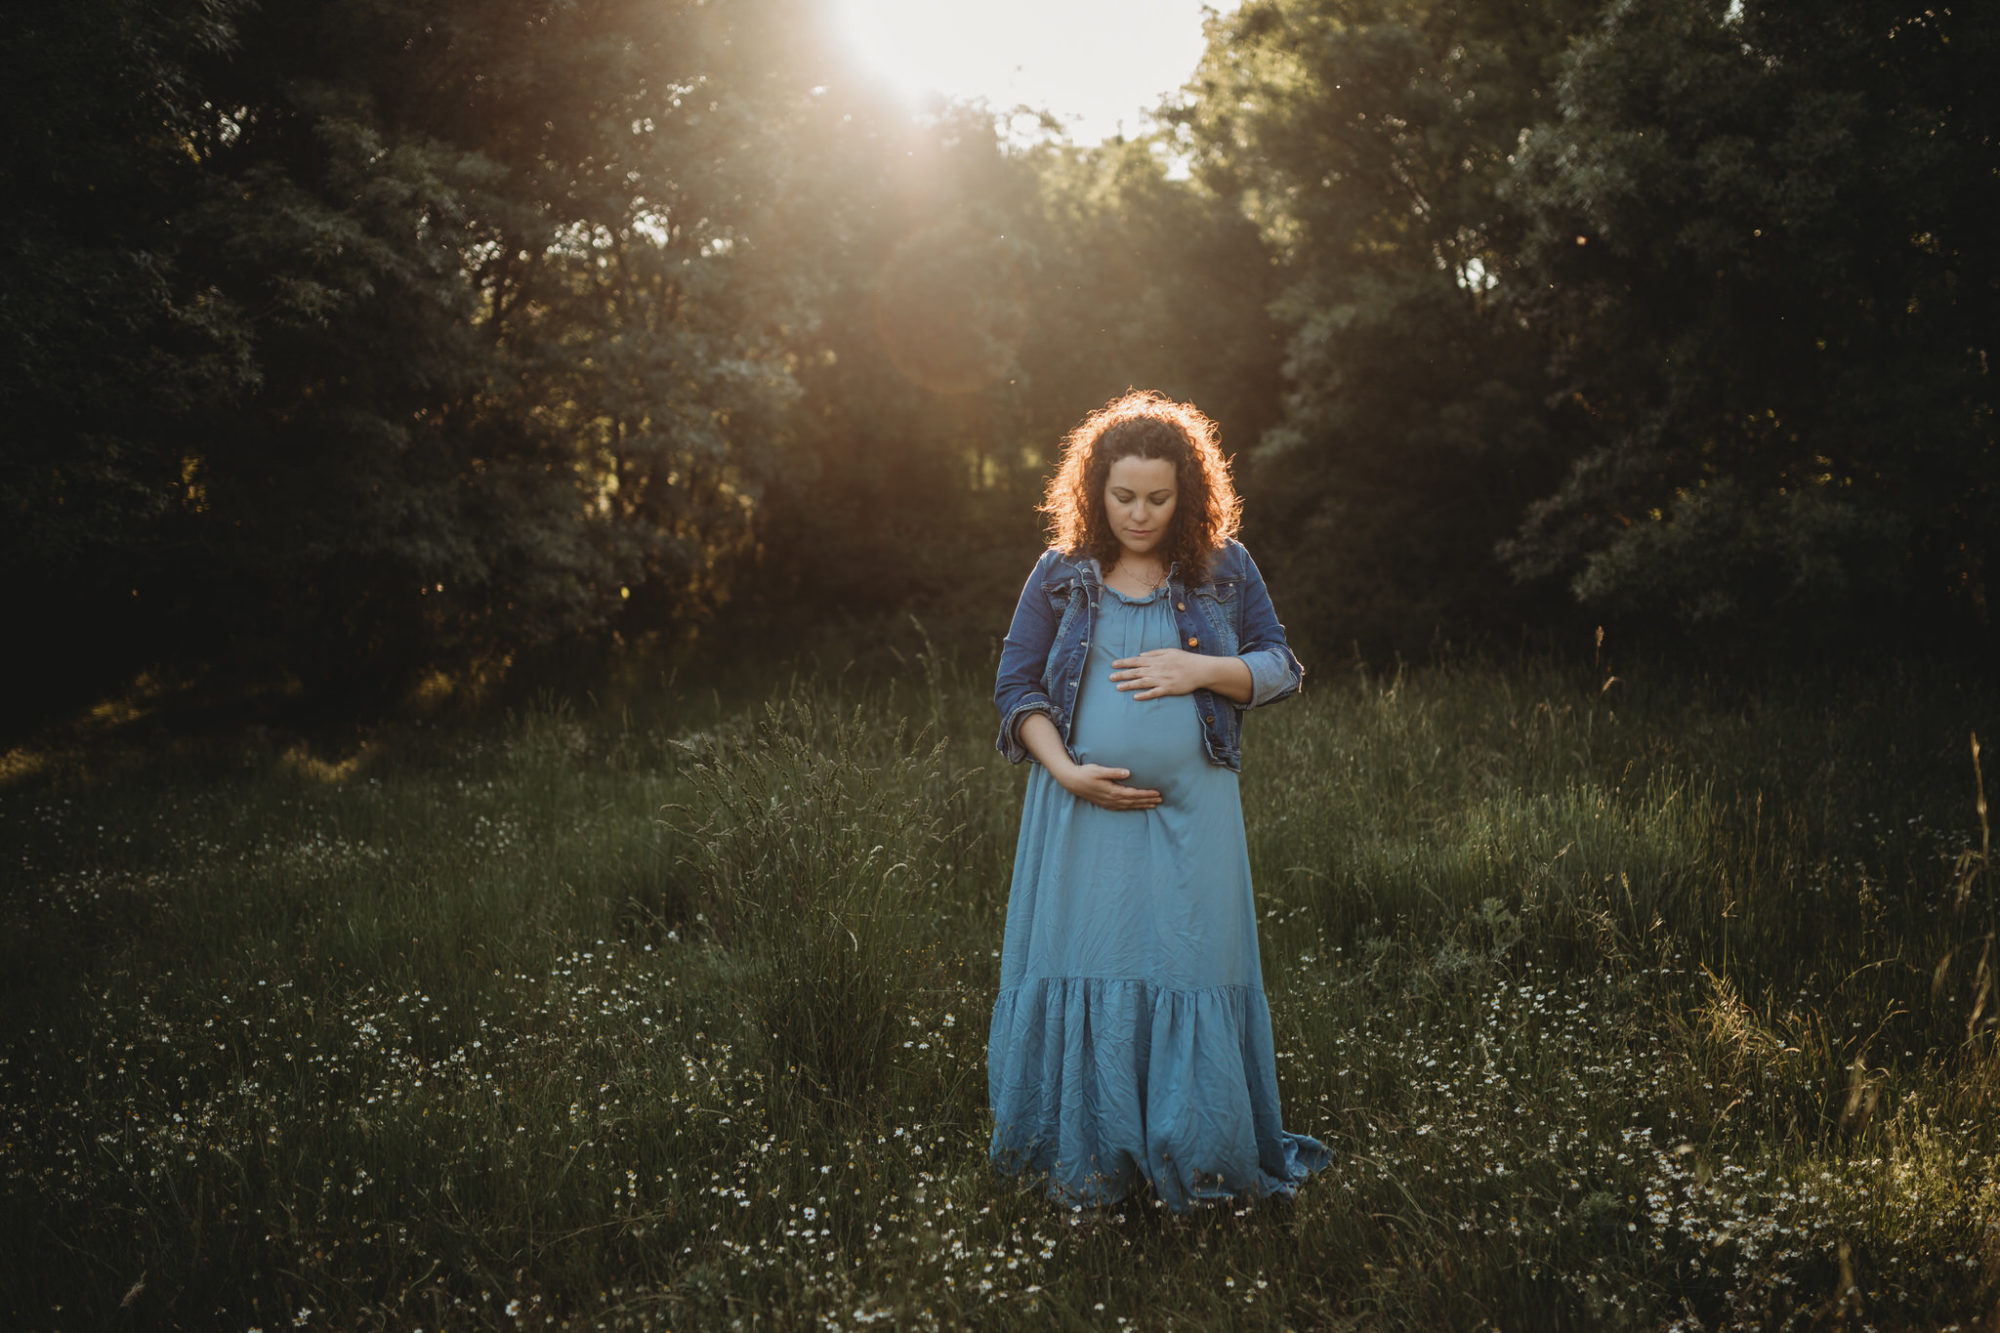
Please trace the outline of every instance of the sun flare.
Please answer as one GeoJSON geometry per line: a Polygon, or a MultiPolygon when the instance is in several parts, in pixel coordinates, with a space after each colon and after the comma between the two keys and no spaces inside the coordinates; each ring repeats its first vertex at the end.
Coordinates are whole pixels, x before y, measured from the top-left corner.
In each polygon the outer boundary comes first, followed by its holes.
{"type": "Polygon", "coordinates": [[[1056,113],[1081,143],[1143,129],[1143,114],[1190,77],[1203,49],[1201,0],[1013,0],[1009,3],[976,3],[971,0],[834,0],[842,29],[865,67],[909,102],[933,93],[956,99],[983,99],[997,111],[1022,104],[1056,113]]]}

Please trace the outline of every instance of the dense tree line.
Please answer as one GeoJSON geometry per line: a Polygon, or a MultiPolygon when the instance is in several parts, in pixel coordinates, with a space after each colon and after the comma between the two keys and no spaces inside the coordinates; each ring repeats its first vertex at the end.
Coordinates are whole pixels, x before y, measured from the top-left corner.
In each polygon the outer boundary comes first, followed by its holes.
{"type": "Polygon", "coordinates": [[[1251,0],[1212,23],[1204,62],[1157,133],[1083,150],[1021,114],[943,106],[914,117],[870,90],[810,0],[300,0],[86,0],[24,12],[5,51],[0,274],[0,543],[33,697],[83,699],[148,671],[349,698],[555,641],[798,624],[920,605],[970,626],[989,621],[1039,539],[1030,506],[1060,433],[1088,408],[1133,383],[1196,399],[1219,418],[1251,499],[1251,536],[1306,638],[1381,650],[1539,622],[1573,609],[1696,634],[1991,633],[1996,258],[1979,239],[2000,181],[1991,63],[2000,21],[1985,9],[1867,0],[1251,0]]]}

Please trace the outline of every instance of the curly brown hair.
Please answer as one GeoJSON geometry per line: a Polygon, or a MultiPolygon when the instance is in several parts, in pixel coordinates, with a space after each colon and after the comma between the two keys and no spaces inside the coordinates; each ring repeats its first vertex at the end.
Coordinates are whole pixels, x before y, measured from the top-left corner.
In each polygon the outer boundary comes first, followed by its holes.
{"type": "Polygon", "coordinates": [[[1120,458],[1162,459],[1174,463],[1178,495],[1171,528],[1160,550],[1187,585],[1206,581],[1209,557],[1239,529],[1241,505],[1219,446],[1216,423],[1191,403],[1178,402],[1152,390],[1130,390],[1085,417],[1064,439],[1061,463],[1050,481],[1040,511],[1048,515],[1052,544],[1071,556],[1093,555],[1104,570],[1114,567],[1122,548],[1109,524],[1103,500],[1109,469],[1120,458]]]}

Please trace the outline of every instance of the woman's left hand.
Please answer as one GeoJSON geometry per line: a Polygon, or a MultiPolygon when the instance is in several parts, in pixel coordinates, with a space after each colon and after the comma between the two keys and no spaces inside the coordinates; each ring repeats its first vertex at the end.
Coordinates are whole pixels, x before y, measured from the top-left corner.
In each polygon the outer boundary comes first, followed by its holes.
{"type": "Polygon", "coordinates": [[[1144,700],[1163,696],[1186,695],[1206,685],[1214,659],[1176,648],[1162,648],[1114,661],[1110,677],[1121,692],[1132,691],[1135,699],[1144,700]]]}

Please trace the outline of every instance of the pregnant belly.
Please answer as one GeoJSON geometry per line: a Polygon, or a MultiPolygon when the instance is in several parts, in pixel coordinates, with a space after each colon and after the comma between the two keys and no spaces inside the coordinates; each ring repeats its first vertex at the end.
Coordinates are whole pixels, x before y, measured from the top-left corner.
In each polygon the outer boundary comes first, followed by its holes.
{"type": "Polygon", "coordinates": [[[1087,682],[1079,696],[1072,740],[1080,762],[1130,769],[1127,785],[1161,790],[1164,799],[1171,801],[1184,783],[1207,763],[1192,696],[1171,696],[1142,701],[1116,690],[1114,682],[1094,680],[1087,682]]]}

